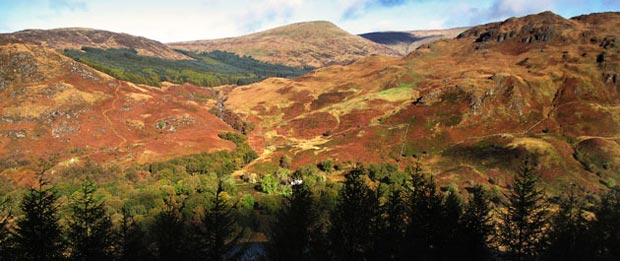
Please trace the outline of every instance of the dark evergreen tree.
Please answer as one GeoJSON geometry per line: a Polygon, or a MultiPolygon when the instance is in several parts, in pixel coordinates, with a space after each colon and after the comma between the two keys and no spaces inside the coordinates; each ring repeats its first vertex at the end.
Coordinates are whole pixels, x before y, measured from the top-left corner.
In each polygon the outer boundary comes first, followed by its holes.
{"type": "Polygon", "coordinates": [[[310,259],[309,247],[311,235],[316,227],[316,213],[314,209],[312,198],[312,193],[307,184],[303,183],[292,187],[292,195],[285,198],[281,209],[276,216],[276,220],[271,229],[269,255],[271,260],[306,260],[310,259]]]}
{"type": "Polygon", "coordinates": [[[489,198],[485,191],[481,185],[476,185],[473,188],[468,202],[465,207],[464,212],[460,220],[462,235],[463,250],[461,259],[470,260],[486,260],[490,258],[489,239],[494,230],[494,226],[491,215],[492,206],[489,198]]]}
{"type": "Polygon", "coordinates": [[[68,233],[72,259],[77,260],[106,260],[110,259],[113,242],[112,225],[110,218],[105,209],[104,200],[95,195],[97,188],[91,181],[85,181],[79,190],[74,194],[70,205],[71,211],[71,215],[67,217],[69,226],[68,233]]]}
{"type": "Polygon", "coordinates": [[[34,187],[30,188],[23,198],[20,207],[25,216],[18,219],[15,233],[16,253],[17,259],[22,260],[56,260],[63,259],[63,254],[65,247],[62,230],[59,224],[58,209],[58,198],[56,190],[52,187],[47,185],[46,181],[42,176],[43,170],[38,180],[38,184],[34,187]]]}
{"type": "Polygon", "coordinates": [[[405,242],[402,255],[406,259],[433,260],[440,259],[441,255],[441,251],[445,244],[445,236],[443,232],[444,218],[445,211],[442,203],[443,199],[441,194],[437,190],[433,177],[427,180],[425,179],[420,171],[416,171],[413,175],[412,180],[412,185],[410,198],[409,223],[407,228],[405,242]]]}
{"type": "Polygon", "coordinates": [[[508,201],[506,209],[501,215],[500,231],[499,238],[502,245],[506,247],[507,253],[512,259],[519,260],[528,260],[538,257],[545,248],[547,241],[545,230],[547,228],[548,210],[548,204],[544,192],[537,188],[538,179],[534,172],[532,164],[526,159],[519,172],[515,175],[513,188],[507,196],[508,201]]]}
{"type": "Polygon", "coordinates": [[[14,248],[13,241],[11,237],[11,232],[10,223],[13,217],[12,211],[11,200],[8,198],[4,198],[0,203],[0,260],[10,260],[14,259],[14,248]]]}
{"type": "Polygon", "coordinates": [[[377,236],[377,247],[376,252],[377,254],[375,259],[380,260],[399,260],[399,255],[400,245],[402,244],[406,228],[407,210],[406,205],[403,198],[402,193],[399,189],[394,189],[389,196],[386,203],[382,208],[382,217],[384,220],[384,226],[382,230],[380,230],[377,236]]]}
{"type": "Polygon", "coordinates": [[[134,220],[127,205],[124,205],[121,210],[122,216],[118,229],[117,234],[116,250],[118,259],[126,261],[135,260],[150,260],[153,258],[146,244],[146,237],[144,232],[142,229],[134,220]]]}
{"type": "Polygon", "coordinates": [[[329,233],[330,241],[332,245],[333,257],[338,260],[365,260],[372,256],[374,243],[372,239],[371,229],[376,210],[373,209],[374,203],[373,197],[374,193],[366,183],[363,177],[364,171],[363,167],[357,167],[344,176],[346,179],[339,194],[337,205],[331,217],[331,227],[329,233]]]}
{"type": "Polygon", "coordinates": [[[455,188],[449,187],[445,194],[442,206],[442,214],[437,221],[441,222],[438,230],[437,243],[438,253],[439,259],[446,260],[451,260],[460,259],[464,248],[462,240],[463,234],[463,230],[459,223],[460,220],[463,213],[463,204],[460,196],[455,188]]]}
{"type": "Polygon", "coordinates": [[[620,260],[620,188],[618,187],[613,188],[602,196],[602,200],[594,210],[594,212],[596,219],[593,223],[595,236],[593,238],[597,239],[597,248],[598,256],[603,259],[612,260],[620,260]]]}
{"type": "Polygon", "coordinates": [[[233,255],[232,251],[243,233],[238,226],[236,218],[232,211],[232,207],[228,201],[223,197],[224,193],[223,185],[222,181],[219,181],[217,190],[212,201],[212,205],[205,212],[204,217],[194,230],[198,237],[195,242],[198,254],[201,259],[210,260],[224,260],[233,255]]]}
{"type": "Polygon", "coordinates": [[[574,188],[572,188],[560,198],[559,209],[552,218],[550,229],[551,231],[549,236],[550,244],[547,254],[547,258],[551,260],[590,260],[595,256],[594,245],[593,243],[594,239],[590,237],[590,223],[586,217],[585,210],[585,203],[582,197],[578,196],[574,188]]]}
{"type": "Polygon", "coordinates": [[[155,217],[155,221],[151,226],[150,231],[157,250],[158,258],[161,260],[175,260],[186,259],[186,255],[189,254],[187,250],[188,245],[185,239],[187,235],[185,220],[182,214],[182,211],[185,206],[185,200],[177,196],[170,196],[164,199],[165,209],[155,217]]]}

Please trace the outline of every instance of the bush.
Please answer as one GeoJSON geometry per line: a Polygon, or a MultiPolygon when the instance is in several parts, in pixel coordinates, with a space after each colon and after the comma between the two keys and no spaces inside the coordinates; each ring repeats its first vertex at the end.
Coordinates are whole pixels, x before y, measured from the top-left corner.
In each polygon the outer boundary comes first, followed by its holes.
{"type": "Polygon", "coordinates": [[[335,165],[333,160],[331,159],[326,159],[318,164],[317,167],[322,171],[327,173],[331,173],[333,170],[335,165]]]}
{"type": "Polygon", "coordinates": [[[279,182],[273,175],[269,174],[264,176],[261,180],[259,185],[262,192],[269,194],[273,194],[278,192],[279,184],[279,182]]]}

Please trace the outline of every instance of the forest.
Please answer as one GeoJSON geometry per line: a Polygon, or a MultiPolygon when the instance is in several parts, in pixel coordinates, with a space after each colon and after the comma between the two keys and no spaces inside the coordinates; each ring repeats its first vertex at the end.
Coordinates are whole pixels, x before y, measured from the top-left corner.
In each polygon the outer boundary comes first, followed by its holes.
{"type": "Polygon", "coordinates": [[[327,160],[290,171],[290,157],[284,156],[276,163],[256,163],[257,173],[243,173],[241,180],[233,179],[232,174],[258,157],[241,134],[223,133],[219,136],[236,144],[235,150],[185,156],[167,161],[127,167],[104,166],[88,161],[78,166],[69,166],[52,174],[49,169],[58,163],[51,159],[42,159],[34,167],[36,182],[28,187],[20,187],[3,179],[0,200],[0,260],[297,260],[619,260],[620,251],[620,188],[614,187],[595,193],[586,191],[575,185],[565,189],[562,195],[547,195],[537,174],[535,159],[524,158],[521,166],[514,174],[514,181],[505,191],[476,184],[461,189],[455,184],[440,185],[418,160],[403,170],[390,163],[356,163],[327,160]],[[344,174],[344,181],[330,181],[335,172],[344,174]]]}
{"type": "Polygon", "coordinates": [[[231,84],[243,85],[257,82],[269,77],[296,77],[306,73],[313,68],[300,69],[292,67],[261,62],[247,56],[241,57],[233,53],[218,51],[198,53],[177,50],[194,60],[171,60],[139,55],[135,49],[102,49],[82,46],[81,50],[69,49],[64,50],[65,55],[77,61],[88,65],[115,78],[137,84],[145,84],[153,86],[160,86],[163,81],[179,84],[190,83],[197,85],[210,87],[231,84]]]}

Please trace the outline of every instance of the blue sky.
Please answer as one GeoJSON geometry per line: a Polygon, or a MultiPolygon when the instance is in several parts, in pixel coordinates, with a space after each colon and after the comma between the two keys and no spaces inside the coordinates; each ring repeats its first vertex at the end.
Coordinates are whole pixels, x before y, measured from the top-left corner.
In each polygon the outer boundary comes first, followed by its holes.
{"type": "Polygon", "coordinates": [[[137,0],[0,0],[0,32],[4,33],[27,29],[46,29],[64,27],[86,27],[127,33],[146,37],[164,42],[230,37],[254,32],[295,22],[319,20],[327,20],[352,33],[392,30],[435,29],[474,25],[501,20],[514,16],[520,16],[549,10],[568,18],[581,14],[609,11],[620,11],[620,0],[485,0],[479,1],[457,0],[262,0],[179,0],[173,1],[153,0],[147,1],[137,0]]]}

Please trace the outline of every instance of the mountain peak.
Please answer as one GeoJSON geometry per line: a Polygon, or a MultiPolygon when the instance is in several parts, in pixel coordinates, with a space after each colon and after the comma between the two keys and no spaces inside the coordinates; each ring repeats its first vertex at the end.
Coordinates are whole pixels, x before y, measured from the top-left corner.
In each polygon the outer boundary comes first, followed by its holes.
{"type": "Polygon", "coordinates": [[[348,64],[360,58],[372,55],[385,55],[394,56],[398,54],[385,46],[347,32],[328,21],[313,21],[292,24],[238,37],[210,40],[203,40],[168,44],[174,48],[200,52],[205,52],[217,50],[231,52],[241,55],[247,55],[261,61],[297,67],[321,67],[333,64],[348,64]]]}
{"type": "Polygon", "coordinates": [[[474,27],[460,34],[457,38],[475,38],[475,42],[479,43],[494,42],[501,42],[509,40],[519,41],[523,43],[542,42],[549,42],[564,39],[562,32],[570,28],[574,27],[574,23],[550,11],[540,13],[517,18],[510,18],[502,22],[491,23],[474,27]]]}

